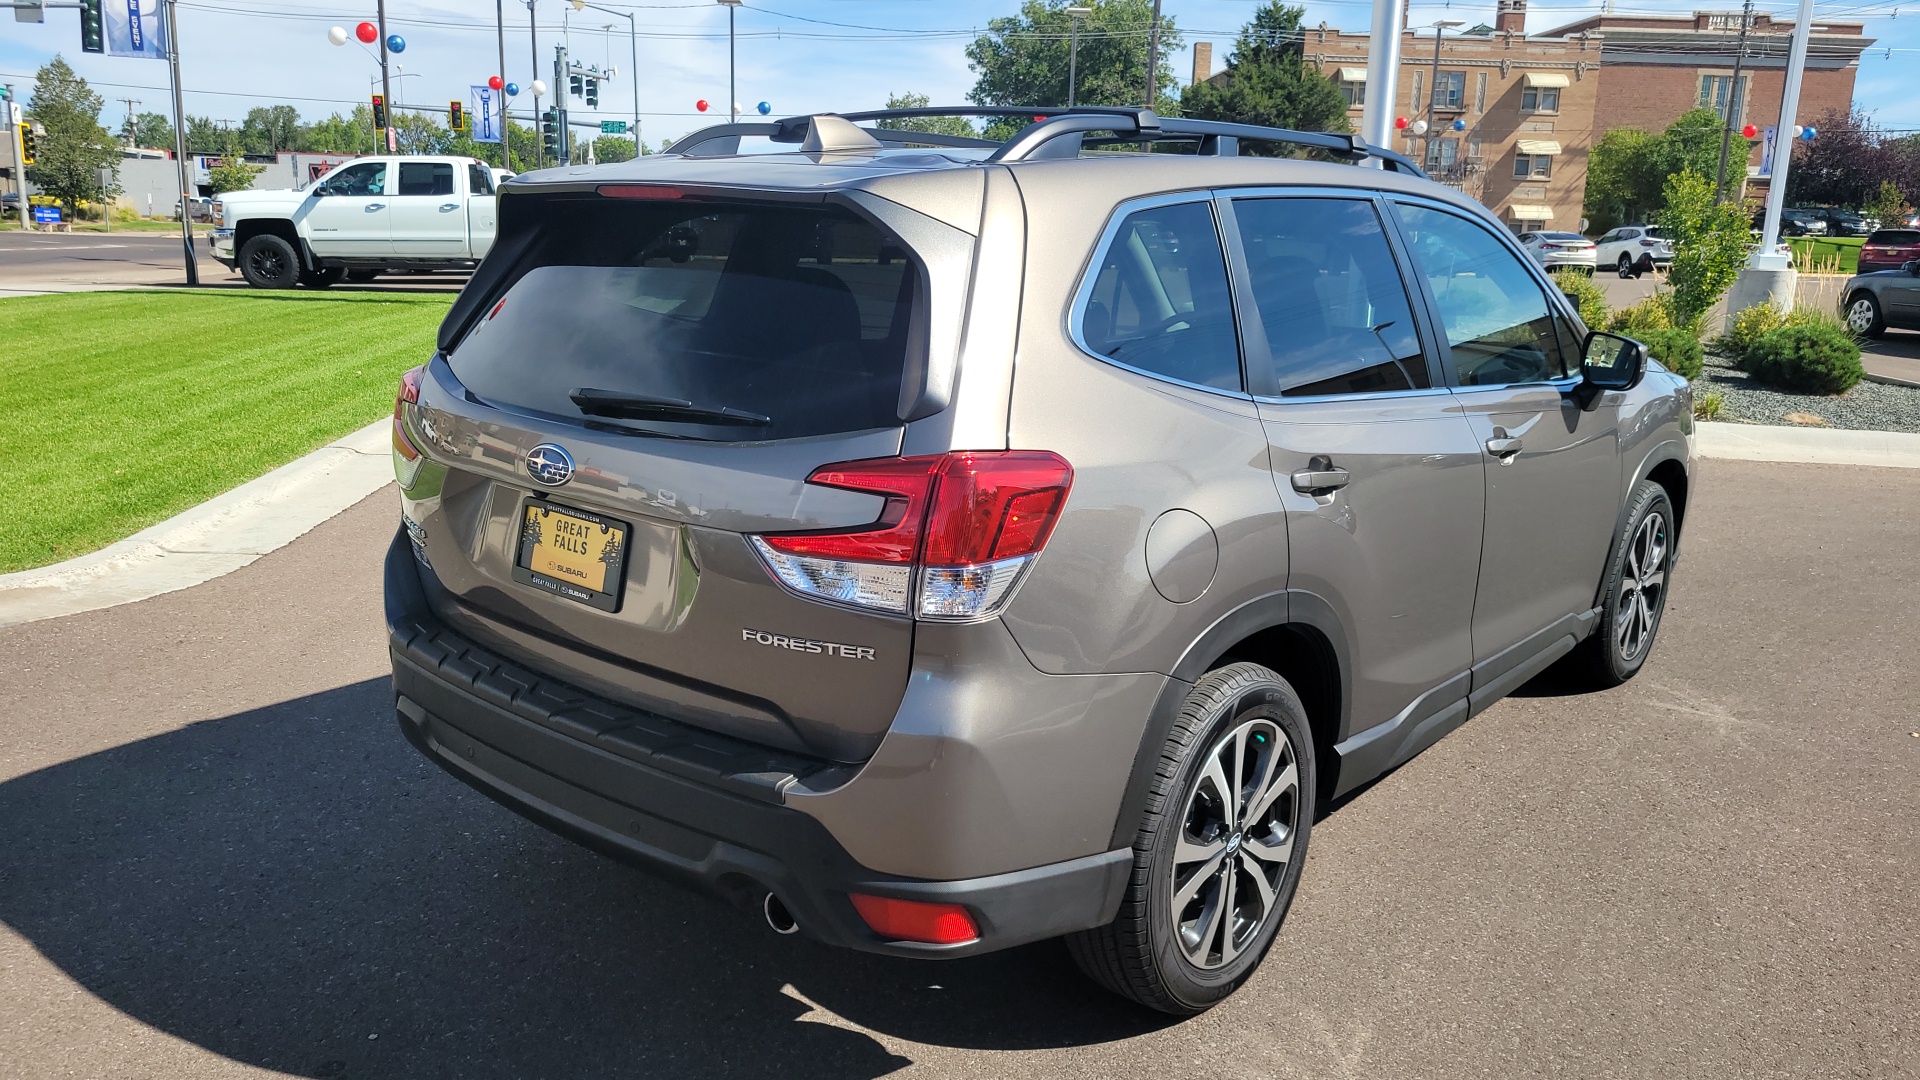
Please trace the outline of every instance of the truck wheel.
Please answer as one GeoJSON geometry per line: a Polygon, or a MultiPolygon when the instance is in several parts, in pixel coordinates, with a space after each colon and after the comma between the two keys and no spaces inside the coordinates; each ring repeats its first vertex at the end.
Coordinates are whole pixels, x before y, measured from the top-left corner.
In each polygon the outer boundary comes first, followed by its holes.
{"type": "Polygon", "coordinates": [[[264,289],[290,289],[298,283],[301,273],[298,256],[292,245],[279,236],[263,234],[251,238],[241,249],[238,260],[241,272],[246,281],[254,287],[264,289]]]}
{"type": "Polygon", "coordinates": [[[324,267],[313,271],[304,271],[300,274],[299,283],[302,287],[315,288],[326,288],[338,283],[344,278],[346,271],[339,267],[324,267]]]}
{"type": "Polygon", "coordinates": [[[1113,923],[1069,936],[1065,943],[1081,970],[1105,988],[1161,1012],[1191,1016],[1214,1006],[1247,980],[1267,952],[1295,894],[1315,809],[1315,755],[1307,717],[1294,691],[1278,674],[1257,664],[1237,663],[1209,672],[1193,687],[1158,759],[1145,813],[1135,840],[1132,876],[1113,923]]]}
{"type": "Polygon", "coordinates": [[[346,271],[345,278],[350,283],[363,283],[375,280],[381,271],[368,269],[352,269],[346,271]]]}

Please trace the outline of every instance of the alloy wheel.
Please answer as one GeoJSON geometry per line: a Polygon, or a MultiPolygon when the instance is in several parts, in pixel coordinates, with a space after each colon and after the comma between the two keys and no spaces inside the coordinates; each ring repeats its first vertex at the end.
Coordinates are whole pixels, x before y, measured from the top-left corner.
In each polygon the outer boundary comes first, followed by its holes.
{"type": "Polygon", "coordinates": [[[278,280],[286,273],[287,265],[281,253],[270,247],[263,247],[254,251],[249,258],[249,266],[260,280],[278,280]]]}
{"type": "Polygon", "coordinates": [[[1873,301],[1864,296],[1855,300],[1848,308],[1847,322],[1850,329],[1857,334],[1866,334],[1871,330],[1875,320],[1875,313],[1873,301]]]}
{"type": "Polygon", "coordinates": [[[1172,859],[1170,908],[1176,939],[1185,958],[1198,969],[1225,967],[1253,944],[1276,911],[1282,878],[1294,856],[1301,803],[1297,758],[1288,737],[1276,723],[1265,718],[1245,721],[1221,737],[1207,752],[1201,772],[1188,794],[1172,859]]]}
{"type": "Polygon", "coordinates": [[[1645,517],[1636,532],[1628,550],[1615,611],[1614,630],[1620,660],[1630,662],[1638,658],[1650,642],[1663,604],[1668,568],[1669,547],[1667,525],[1664,515],[1654,511],[1645,517]]]}

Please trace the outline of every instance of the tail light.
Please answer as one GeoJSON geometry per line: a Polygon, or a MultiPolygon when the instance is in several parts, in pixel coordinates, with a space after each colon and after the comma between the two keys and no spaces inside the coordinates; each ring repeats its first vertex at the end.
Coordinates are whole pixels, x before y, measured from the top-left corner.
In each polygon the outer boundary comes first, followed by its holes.
{"type": "Polygon", "coordinates": [[[880,520],[851,530],[754,536],[750,540],[774,575],[787,587],[804,596],[925,619],[968,620],[996,615],[1051,534],[1072,483],[1072,468],[1063,458],[1046,451],[969,451],[923,456],[859,461],[823,466],[807,482],[885,496],[880,520]]]}
{"type": "Polygon", "coordinates": [[[424,461],[408,434],[405,421],[405,405],[418,403],[420,379],[425,367],[416,367],[405,372],[401,377],[392,418],[393,459],[396,481],[402,489],[410,489],[424,461]]]}
{"type": "Polygon", "coordinates": [[[888,940],[943,944],[960,944],[976,940],[980,937],[976,923],[964,907],[954,904],[911,901],[855,893],[849,895],[854,906],[864,922],[880,937],[888,940]]]}
{"type": "Polygon", "coordinates": [[[1639,246],[1649,248],[1657,246],[1658,242],[1656,239],[1645,238],[1638,241],[1639,246]]]}

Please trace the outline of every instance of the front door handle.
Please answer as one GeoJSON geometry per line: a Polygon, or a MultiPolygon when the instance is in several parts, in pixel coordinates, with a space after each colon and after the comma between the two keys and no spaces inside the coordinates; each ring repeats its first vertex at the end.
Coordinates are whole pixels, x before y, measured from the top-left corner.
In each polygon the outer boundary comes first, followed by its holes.
{"type": "Polygon", "coordinates": [[[458,203],[444,203],[438,209],[442,212],[447,212],[457,210],[459,205],[458,203]]]}
{"type": "Polygon", "coordinates": [[[373,212],[385,209],[387,204],[381,203],[370,203],[365,208],[366,212],[373,212]]]}
{"type": "Polygon", "coordinates": [[[1502,459],[1503,464],[1509,463],[1522,449],[1522,442],[1520,438],[1501,435],[1490,439],[1485,443],[1487,452],[1502,459]]]}
{"type": "Polygon", "coordinates": [[[1327,456],[1316,456],[1308,462],[1308,468],[1291,474],[1291,483],[1295,490],[1304,494],[1319,495],[1345,487],[1350,482],[1350,475],[1347,470],[1334,466],[1327,456]]]}

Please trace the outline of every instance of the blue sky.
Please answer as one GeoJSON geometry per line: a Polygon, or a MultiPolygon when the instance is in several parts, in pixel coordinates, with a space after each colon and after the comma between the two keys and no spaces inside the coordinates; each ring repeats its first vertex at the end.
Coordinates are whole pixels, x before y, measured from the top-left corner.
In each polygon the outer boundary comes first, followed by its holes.
{"type": "MultiPolygon", "coordinates": [[[[750,0],[738,10],[739,99],[748,110],[764,99],[780,114],[879,107],[890,93],[919,91],[939,101],[960,102],[974,81],[962,52],[968,38],[991,19],[1015,11],[1018,0],[766,0],[750,0]]],[[[365,101],[378,66],[357,43],[337,48],[326,41],[327,28],[373,18],[373,0],[181,0],[187,111],[237,121],[254,105],[290,103],[312,120],[365,101]]],[[[654,144],[725,116],[728,15],[712,0],[605,0],[597,6],[634,14],[639,31],[639,92],[644,136],[654,144]],[[693,107],[702,97],[714,107],[704,118],[693,107]]],[[[481,0],[388,0],[389,30],[407,38],[395,99],[441,105],[496,70],[495,5],[481,0]]],[[[13,82],[24,100],[35,68],[59,51],[110,101],[102,119],[116,129],[127,108],[116,98],[138,98],[137,110],[168,112],[164,63],[80,54],[76,11],[53,10],[43,25],[19,24],[0,13],[0,81],[13,82]]],[[[1855,100],[1887,128],[1920,129],[1920,101],[1910,69],[1920,56],[1920,0],[1821,0],[1815,7],[1820,19],[1865,19],[1878,44],[1861,62],[1855,100]]],[[[619,67],[620,76],[602,90],[602,117],[618,120],[633,113],[627,19],[597,10],[575,13],[565,0],[537,0],[541,65],[548,70],[564,24],[576,60],[619,67]]],[[[1256,0],[1164,0],[1188,41],[1215,41],[1216,66],[1222,64],[1233,34],[1256,6],[1256,0]]],[[[525,0],[505,0],[507,77],[524,85],[532,78],[525,0]]],[[[1493,2],[1416,0],[1410,20],[1418,26],[1442,18],[1492,22],[1493,2]]],[[[1307,4],[1307,21],[1364,30],[1372,0],[1320,0],[1307,4]]],[[[1538,31],[1600,10],[1599,0],[1534,0],[1529,26],[1538,31]]],[[[1664,0],[1615,0],[1614,11],[1639,13],[1737,7],[1733,0],[1693,3],[1664,0]]],[[[1798,5],[1761,0],[1757,8],[1791,18],[1798,5]]],[[[1167,60],[1184,78],[1191,61],[1184,49],[1167,60]]]]}

